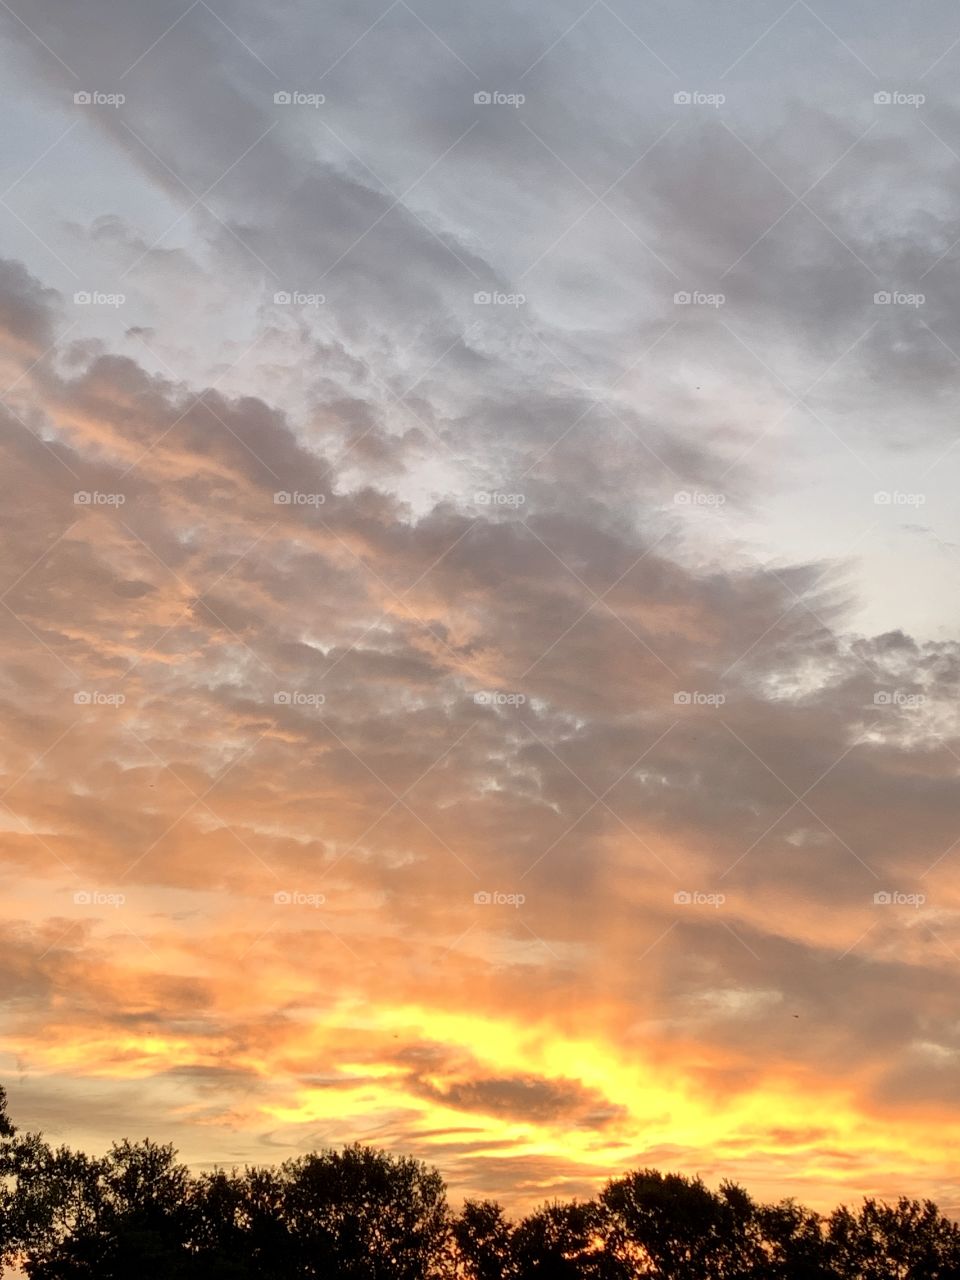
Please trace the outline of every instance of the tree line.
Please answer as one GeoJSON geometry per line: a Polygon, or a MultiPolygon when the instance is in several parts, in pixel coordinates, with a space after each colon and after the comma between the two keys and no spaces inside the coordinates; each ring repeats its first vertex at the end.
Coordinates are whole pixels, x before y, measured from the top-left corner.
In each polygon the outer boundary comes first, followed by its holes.
{"type": "Polygon", "coordinates": [[[494,1200],[468,1200],[457,1213],[449,1207],[442,1175],[421,1162],[358,1144],[297,1157],[277,1166],[190,1173],[170,1144],[120,1141],[101,1158],[48,1144],[40,1134],[18,1132],[10,1121],[0,1087],[0,1254],[4,1268],[18,1267],[32,1280],[406,1280],[960,1280],[960,1228],[931,1202],[900,1198],[895,1205],[868,1199],[859,1207],[820,1215],[791,1200],[762,1204],[730,1181],[713,1192],[699,1179],[644,1169],[611,1179],[594,1200],[549,1203],[514,1222],[494,1200]]]}

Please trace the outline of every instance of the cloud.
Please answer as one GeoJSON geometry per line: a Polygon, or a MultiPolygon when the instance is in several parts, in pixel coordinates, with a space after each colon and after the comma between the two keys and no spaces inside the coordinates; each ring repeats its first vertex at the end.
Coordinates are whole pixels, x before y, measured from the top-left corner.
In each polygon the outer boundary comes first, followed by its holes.
{"type": "MultiPolygon", "coordinates": [[[[463,1190],[584,1195],[611,1171],[645,1161],[727,1172],[779,1191],[791,1170],[778,1148],[802,1149],[811,1199],[872,1188],[895,1166],[919,1189],[940,1180],[956,1125],[950,988],[959,906],[953,877],[958,651],[950,625],[930,634],[903,621],[904,598],[888,588],[896,624],[872,634],[859,617],[862,548],[886,565],[896,504],[873,502],[877,490],[923,497],[925,528],[945,545],[935,490],[953,429],[947,404],[956,340],[949,290],[953,176],[918,117],[875,112],[853,57],[798,11],[793,36],[822,53],[823,99],[798,103],[793,55],[771,38],[728,84],[728,114],[674,104],[677,32],[657,13],[641,36],[604,5],[585,17],[510,10],[496,23],[436,9],[336,10],[326,17],[318,72],[316,16],[304,5],[280,21],[241,5],[225,14],[98,2],[93,24],[41,2],[22,41],[52,147],[65,112],[96,172],[124,175],[95,197],[72,167],[64,184],[84,194],[68,226],[47,218],[29,262],[0,265],[4,474],[8,478],[0,632],[9,660],[1,694],[11,1025],[4,1042],[28,1078],[17,1106],[55,1124],[97,1138],[113,1126],[102,1082],[124,1092],[118,1122],[167,1116],[192,1160],[253,1159],[359,1136],[437,1156],[463,1190]],[[73,108],[75,86],[128,86],[123,110],[73,108]],[[327,95],[322,110],[273,102],[279,86],[327,95]],[[473,102],[479,85],[527,96],[522,108],[473,102]],[[125,301],[103,309],[70,299],[86,283],[125,301]],[[919,170],[933,196],[921,218],[904,182],[919,170]],[[923,304],[873,301],[890,290],[926,294],[923,304]],[[783,511],[802,497],[799,537],[783,511]]],[[[732,62],[763,27],[714,32],[701,5],[699,35],[732,62]]],[[[950,131],[953,105],[942,99],[930,127],[950,131]]]]}

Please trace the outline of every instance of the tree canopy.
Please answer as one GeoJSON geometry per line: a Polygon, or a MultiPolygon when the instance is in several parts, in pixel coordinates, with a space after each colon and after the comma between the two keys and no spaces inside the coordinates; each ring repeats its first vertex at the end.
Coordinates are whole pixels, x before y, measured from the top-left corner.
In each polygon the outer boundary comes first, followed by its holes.
{"type": "Polygon", "coordinates": [[[699,1179],[645,1168],[610,1180],[593,1200],[548,1203],[514,1222],[494,1200],[467,1200],[458,1213],[450,1208],[441,1174],[419,1161],[358,1144],[304,1155],[280,1165],[191,1173],[171,1146],[145,1140],[116,1142],[102,1158],[48,1145],[40,1134],[18,1132],[8,1118],[5,1092],[0,1087],[0,1258],[4,1267],[18,1267],[32,1280],[306,1280],[659,1280],[960,1280],[960,1227],[930,1202],[902,1197],[893,1205],[872,1200],[822,1216],[791,1200],[763,1205],[730,1181],[713,1191],[699,1179]]]}

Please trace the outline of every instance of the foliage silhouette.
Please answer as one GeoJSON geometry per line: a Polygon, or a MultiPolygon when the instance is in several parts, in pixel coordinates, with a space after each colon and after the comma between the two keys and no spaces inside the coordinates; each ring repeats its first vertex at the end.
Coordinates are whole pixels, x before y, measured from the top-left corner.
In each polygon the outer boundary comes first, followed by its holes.
{"type": "Polygon", "coordinates": [[[102,1158],[48,1145],[39,1134],[18,1132],[8,1118],[5,1093],[0,1087],[0,1258],[4,1267],[18,1267],[32,1280],[375,1280],[960,1280],[960,1228],[931,1202],[901,1198],[894,1206],[867,1199],[857,1211],[843,1206],[824,1217],[790,1200],[761,1205],[729,1181],[713,1192],[701,1180],[644,1168],[611,1180],[594,1200],[548,1203],[513,1223],[495,1201],[467,1200],[458,1214],[449,1209],[441,1174],[416,1160],[358,1145],[306,1155],[273,1168],[218,1170],[192,1175],[172,1147],[147,1140],[116,1142],[102,1158]]]}

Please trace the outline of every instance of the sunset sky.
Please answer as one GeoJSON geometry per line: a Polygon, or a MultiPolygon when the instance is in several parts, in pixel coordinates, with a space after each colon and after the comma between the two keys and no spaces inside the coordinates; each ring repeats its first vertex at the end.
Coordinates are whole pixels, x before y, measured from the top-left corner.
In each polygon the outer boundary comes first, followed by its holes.
{"type": "Polygon", "coordinates": [[[17,1124],[96,1152],[122,1136],[173,1140],[191,1165],[265,1163],[357,1139],[436,1163],[456,1198],[489,1193],[516,1207],[595,1191],[607,1176],[646,1164],[827,1207],[866,1194],[925,1194],[960,1212],[960,774],[957,491],[960,474],[960,22],[955,5],[742,0],[563,0],[464,5],[440,1],[0,0],[4,118],[0,188],[0,555],[1,1074],[17,1124]]]}

